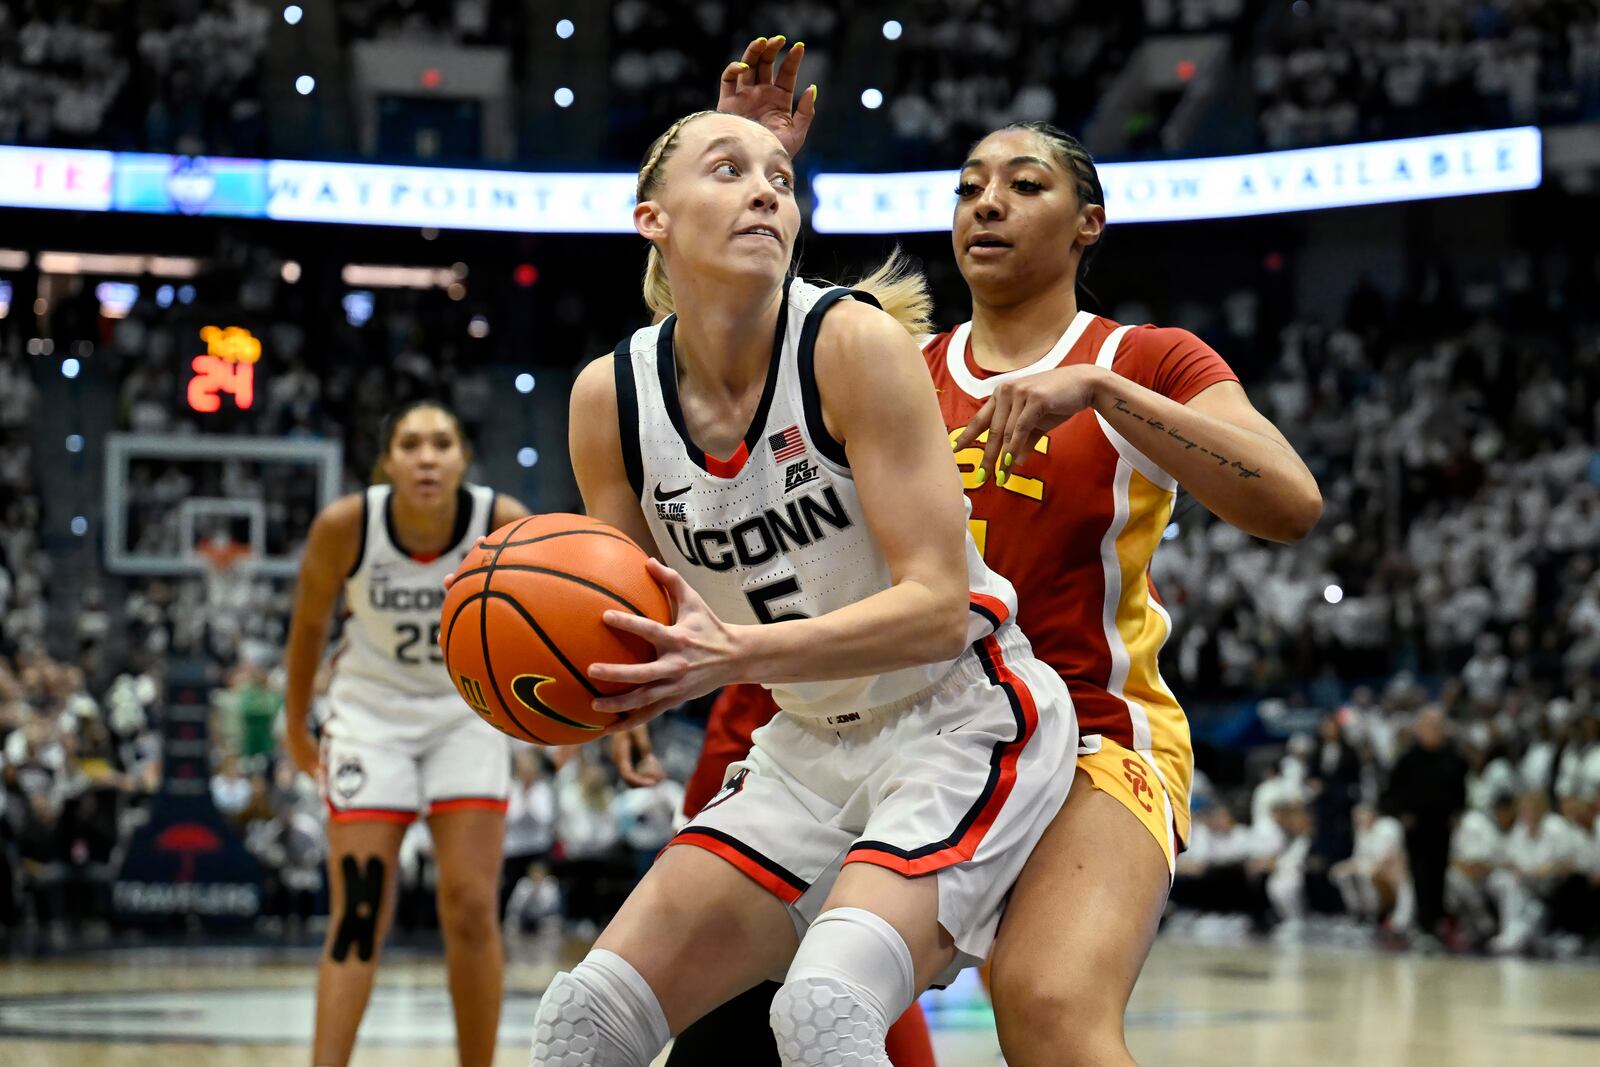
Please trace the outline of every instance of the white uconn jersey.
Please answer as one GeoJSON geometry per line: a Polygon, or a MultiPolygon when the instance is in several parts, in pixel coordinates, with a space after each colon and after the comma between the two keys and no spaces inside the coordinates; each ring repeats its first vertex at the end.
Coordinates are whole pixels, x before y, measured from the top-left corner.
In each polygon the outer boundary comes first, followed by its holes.
{"type": "MultiPolygon", "coordinates": [[[[814,346],[823,315],[842,297],[872,301],[868,294],[789,281],[765,388],[746,437],[729,460],[713,458],[694,445],[686,431],[679,399],[672,339],[677,316],[635,333],[615,350],[616,381],[625,465],[662,557],[690,583],[720,618],[733,623],[769,623],[825,614],[889,588],[892,583],[885,557],[869,530],[844,449],[824,427],[814,371],[814,346]]],[[[809,718],[824,718],[892,703],[928,689],[947,672],[953,660],[862,678],[770,686],[784,711],[809,718]]],[[[1009,583],[987,569],[968,536],[967,561],[973,609],[969,617],[969,642],[982,638],[1015,613],[1015,595],[1009,583]]]]}
{"type": "Polygon", "coordinates": [[[443,579],[455,570],[478,537],[489,532],[495,494],[491,488],[468,484],[458,494],[456,527],[450,547],[433,559],[414,558],[397,544],[393,529],[391,486],[379,485],[366,489],[362,549],[345,586],[346,618],[344,645],[336,659],[330,697],[336,721],[348,717],[348,712],[375,714],[400,723],[428,713],[418,702],[451,697],[462,713],[473,714],[456,693],[443,661],[437,638],[444,595],[443,579]]]}

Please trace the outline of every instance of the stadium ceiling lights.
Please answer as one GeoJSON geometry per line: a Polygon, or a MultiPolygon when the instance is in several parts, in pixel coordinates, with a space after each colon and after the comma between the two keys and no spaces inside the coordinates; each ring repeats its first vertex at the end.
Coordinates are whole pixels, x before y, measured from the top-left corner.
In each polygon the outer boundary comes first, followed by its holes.
{"type": "Polygon", "coordinates": [[[459,281],[457,274],[449,268],[415,267],[359,264],[349,263],[342,268],[341,277],[344,284],[353,288],[406,288],[419,290],[436,289],[447,289],[459,281]]]}
{"type": "MultiPolygon", "coordinates": [[[[0,206],[195,215],[504,232],[633,234],[634,173],[540,173],[305,161],[233,159],[0,146],[0,206]]],[[[1109,221],[1118,224],[1216,219],[1523,190],[1540,186],[1543,172],[1542,136],[1535,126],[1215,158],[1100,164],[1109,221]]],[[[813,174],[813,227],[823,233],[890,233],[947,231],[954,206],[954,171],[886,174],[813,174]]]]}
{"type": "Polygon", "coordinates": [[[38,256],[38,265],[41,273],[56,275],[147,275],[175,278],[193,278],[199,274],[201,265],[199,260],[186,257],[173,257],[41,251],[38,256]]]}

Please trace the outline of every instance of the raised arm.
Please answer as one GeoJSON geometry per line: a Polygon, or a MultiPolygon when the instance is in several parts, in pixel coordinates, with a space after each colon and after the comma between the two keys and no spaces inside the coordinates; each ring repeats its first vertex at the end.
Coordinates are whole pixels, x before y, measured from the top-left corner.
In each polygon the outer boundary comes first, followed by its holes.
{"type": "Polygon", "coordinates": [[[999,385],[954,443],[956,451],[969,446],[990,429],[981,469],[1004,484],[1014,458],[1029,455],[1038,438],[1085,408],[1093,408],[1108,424],[1219,517],[1251,535],[1280,542],[1295,542],[1308,534],[1322,514],[1322,500],[1315,478],[1276,426],[1254,408],[1237,381],[1216,382],[1182,404],[1110,369],[1082,363],[1011,381],[999,385]]]}

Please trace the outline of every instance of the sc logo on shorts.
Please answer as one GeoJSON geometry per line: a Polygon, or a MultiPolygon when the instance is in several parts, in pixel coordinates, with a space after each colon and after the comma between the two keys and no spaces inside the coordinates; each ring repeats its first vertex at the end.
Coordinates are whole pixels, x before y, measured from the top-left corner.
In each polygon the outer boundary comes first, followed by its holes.
{"type": "Polygon", "coordinates": [[[338,758],[337,765],[333,778],[334,789],[343,799],[348,800],[358,793],[366,784],[367,776],[359,757],[352,755],[343,755],[338,758]]]}

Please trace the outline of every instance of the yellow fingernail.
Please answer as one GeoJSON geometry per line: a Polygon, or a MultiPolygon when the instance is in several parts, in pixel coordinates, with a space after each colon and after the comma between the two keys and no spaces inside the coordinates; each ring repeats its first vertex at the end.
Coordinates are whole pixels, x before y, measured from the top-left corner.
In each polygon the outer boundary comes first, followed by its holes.
{"type": "Polygon", "coordinates": [[[792,47],[798,49],[805,47],[805,42],[801,41],[797,41],[792,47]]]}
{"type": "Polygon", "coordinates": [[[764,37],[758,38],[756,43],[759,45],[763,45],[767,42],[768,38],[764,37]]]}
{"type": "Polygon", "coordinates": [[[749,64],[742,62],[737,63],[737,65],[740,69],[745,70],[749,70],[749,64]]]}
{"type": "Polygon", "coordinates": [[[985,482],[987,478],[987,470],[981,467],[976,470],[976,482],[975,487],[981,487],[985,482]]]}
{"type": "Polygon", "coordinates": [[[1002,464],[1004,468],[1008,469],[1012,466],[1014,461],[1011,453],[1008,452],[1003,455],[1002,464]]]}
{"type": "Polygon", "coordinates": [[[772,36],[769,40],[774,41],[782,41],[786,39],[786,35],[781,34],[772,36]]]}
{"type": "Polygon", "coordinates": [[[1004,486],[1009,476],[1008,472],[1004,469],[997,470],[996,479],[996,484],[1000,486],[1004,486]]]}
{"type": "Polygon", "coordinates": [[[816,101],[818,94],[818,86],[814,84],[810,86],[813,103],[816,101]]]}

